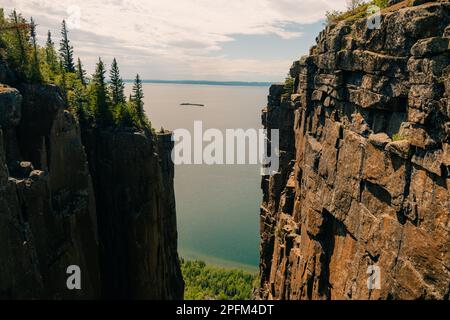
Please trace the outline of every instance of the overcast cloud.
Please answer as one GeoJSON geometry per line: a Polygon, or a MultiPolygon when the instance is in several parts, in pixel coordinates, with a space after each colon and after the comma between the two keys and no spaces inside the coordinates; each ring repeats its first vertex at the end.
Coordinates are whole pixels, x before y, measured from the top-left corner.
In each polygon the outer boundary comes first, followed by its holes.
{"type": "Polygon", "coordinates": [[[71,27],[69,36],[75,48],[75,55],[80,57],[91,73],[97,57],[102,56],[107,64],[116,56],[125,78],[132,78],[135,73],[140,73],[143,78],[152,79],[193,79],[263,81],[276,81],[283,77],[292,60],[307,52],[315,36],[310,34],[306,37],[305,31],[316,32],[328,9],[344,9],[346,0],[174,0],[170,1],[152,0],[57,0],[2,0],[3,6],[7,12],[15,8],[27,18],[33,16],[37,23],[41,42],[44,41],[47,29],[51,30],[58,43],[61,19],[66,19],[71,27]],[[259,41],[252,58],[252,47],[248,48],[245,57],[239,57],[239,49],[232,54],[225,49],[227,42],[237,41],[239,35],[245,35],[236,44],[244,48],[247,40],[259,41]],[[271,39],[278,38],[279,54],[271,47],[271,39]],[[272,54],[261,55],[259,51],[264,50],[265,45],[272,54]],[[286,52],[293,52],[298,45],[298,50],[293,57],[287,57],[286,52]]]}

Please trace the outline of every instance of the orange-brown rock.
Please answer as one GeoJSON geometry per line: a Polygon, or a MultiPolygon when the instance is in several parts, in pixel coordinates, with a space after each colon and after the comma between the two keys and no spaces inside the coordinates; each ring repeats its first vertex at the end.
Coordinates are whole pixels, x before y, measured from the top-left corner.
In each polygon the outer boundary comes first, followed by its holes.
{"type": "Polygon", "coordinates": [[[267,128],[280,130],[280,170],[274,176],[265,176],[262,181],[260,287],[257,297],[264,299],[449,299],[450,281],[450,196],[448,186],[450,182],[449,99],[450,93],[449,40],[450,2],[430,2],[383,13],[380,29],[368,30],[365,19],[340,22],[325,29],[317,39],[317,45],[311,49],[311,54],[293,63],[290,73],[294,80],[294,92],[285,92],[282,85],[272,85],[267,107],[263,113],[263,125],[267,128]],[[369,271],[378,267],[380,286],[368,286],[369,271]]]}

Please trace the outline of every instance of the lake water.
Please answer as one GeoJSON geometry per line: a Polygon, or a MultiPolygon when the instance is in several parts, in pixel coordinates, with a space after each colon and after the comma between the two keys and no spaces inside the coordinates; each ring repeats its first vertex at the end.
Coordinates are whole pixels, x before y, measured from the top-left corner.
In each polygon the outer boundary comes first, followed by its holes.
{"type": "MultiPolygon", "coordinates": [[[[261,199],[259,165],[180,165],[175,167],[175,187],[177,207],[178,239],[179,252],[182,257],[192,259],[201,259],[207,262],[226,267],[239,268],[256,271],[259,259],[259,206],[261,199]]],[[[260,128],[261,110],[266,103],[268,87],[220,86],[173,84],[151,84],[143,83],[145,108],[154,128],[159,130],[162,126],[166,129],[186,128],[192,132],[194,121],[199,120],[203,121],[203,129],[216,128],[220,130],[242,128],[260,128]],[[206,107],[180,106],[181,102],[204,104],[206,107]]],[[[129,93],[131,85],[127,84],[125,90],[129,93]]]]}

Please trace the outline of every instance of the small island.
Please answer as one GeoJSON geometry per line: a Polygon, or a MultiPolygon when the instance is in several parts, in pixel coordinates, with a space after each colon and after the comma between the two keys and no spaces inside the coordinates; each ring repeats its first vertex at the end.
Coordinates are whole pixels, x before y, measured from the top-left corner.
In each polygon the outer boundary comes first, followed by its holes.
{"type": "Polygon", "coordinates": [[[206,106],[204,104],[188,103],[182,103],[179,105],[184,106],[195,106],[202,107],[206,106]]]}

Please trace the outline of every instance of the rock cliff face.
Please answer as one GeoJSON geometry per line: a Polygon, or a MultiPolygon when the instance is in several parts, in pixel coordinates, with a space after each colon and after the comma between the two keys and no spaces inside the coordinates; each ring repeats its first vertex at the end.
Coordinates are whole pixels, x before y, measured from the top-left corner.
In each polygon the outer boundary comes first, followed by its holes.
{"type": "Polygon", "coordinates": [[[262,120],[266,128],[280,129],[280,171],[276,174],[262,178],[263,199],[261,209],[261,248],[259,297],[263,299],[410,299],[425,298],[448,299],[450,279],[450,239],[449,235],[450,197],[448,186],[450,181],[449,102],[450,93],[449,40],[450,2],[430,2],[422,5],[387,11],[382,14],[380,29],[369,30],[365,19],[341,22],[324,30],[309,54],[293,64],[290,73],[294,80],[294,94],[286,94],[283,85],[272,85],[267,106],[263,111],[262,120]],[[367,285],[371,266],[379,270],[372,279],[380,279],[380,287],[367,285]]]}
{"type": "Polygon", "coordinates": [[[177,238],[173,183],[173,167],[169,161],[171,149],[170,133],[155,135],[129,132],[95,131],[81,130],[73,115],[66,110],[58,88],[54,86],[17,84],[12,73],[0,60],[0,79],[11,86],[0,84],[0,243],[0,298],[18,299],[27,298],[71,299],[75,298],[180,299],[183,295],[183,285],[177,253],[177,238]],[[67,268],[72,264],[81,268],[81,290],[67,290],[67,268]]]}
{"type": "Polygon", "coordinates": [[[92,298],[98,295],[100,287],[100,278],[98,261],[95,200],[83,146],[80,139],[80,131],[71,114],[65,108],[57,87],[38,85],[20,85],[19,90],[4,86],[0,93],[1,134],[0,165],[0,237],[2,245],[0,249],[0,297],[8,298],[92,298]],[[66,268],[71,265],[78,265],[82,271],[82,290],[68,291],[66,284],[66,268]]]}
{"type": "Polygon", "coordinates": [[[90,131],[83,134],[93,180],[97,203],[97,211],[100,248],[100,262],[104,297],[114,298],[176,299],[182,297],[184,288],[181,276],[176,243],[177,236],[174,191],[173,187],[174,169],[170,156],[173,144],[170,132],[158,134],[157,143],[143,133],[125,132],[120,133],[103,131],[99,132],[90,131]]]}

